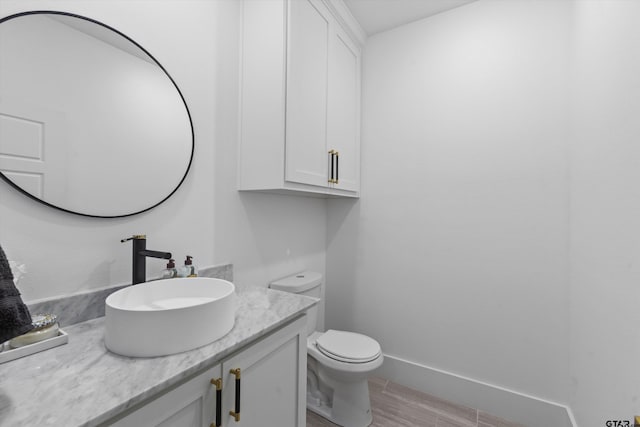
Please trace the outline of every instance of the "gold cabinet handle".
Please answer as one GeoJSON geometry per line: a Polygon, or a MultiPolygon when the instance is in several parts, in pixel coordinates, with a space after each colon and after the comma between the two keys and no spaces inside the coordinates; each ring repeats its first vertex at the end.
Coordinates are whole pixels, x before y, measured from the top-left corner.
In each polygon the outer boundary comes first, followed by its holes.
{"type": "Polygon", "coordinates": [[[334,167],[335,151],[333,150],[329,150],[328,153],[330,157],[329,168],[329,177],[328,182],[333,184],[334,180],[334,175],[335,165],[334,167]]]}
{"type": "Polygon", "coordinates": [[[240,367],[235,369],[231,369],[230,372],[231,374],[235,375],[235,410],[228,412],[230,416],[234,417],[235,422],[239,422],[240,418],[240,396],[241,382],[240,384],[241,378],[241,371],[240,367]]]}
{"type": "Polygon", "coordinates": [[[333,149],[328,151],[330,157],[330,161],[329,170],[330,170],[328,182],[334,184],[338,184],[339,180],[339,152],[333,149]]]}
{"type": "Polygon", "coordinates": [[[222,378],[215,379],[211,379],[210,383],[216,387],[216,410],[215,423],[210,424],[210,427],[220,427],[222,424],[222,387],[223,383],[222,382],[222,378]]]}

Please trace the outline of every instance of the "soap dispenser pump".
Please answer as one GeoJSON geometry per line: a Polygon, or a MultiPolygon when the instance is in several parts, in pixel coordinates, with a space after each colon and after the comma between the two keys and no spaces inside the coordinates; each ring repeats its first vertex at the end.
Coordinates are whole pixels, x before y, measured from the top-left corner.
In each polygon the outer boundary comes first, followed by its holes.
{"type": "Polygon", "coordinates": [[[198,276],[198,272],[197,267],[193,264],[192,260],[192,256],[187,255],[184,263],[185,275],[187,277],[196,277],[198,276]]]}
{"type": "Polygon", "coordinates": [[[163,270],[162,277],[164,279],[174,278],[178,276],[178,274],[177,270],[175,266],[175,261],[174,259],[170,259],[166,266],[166,270],[163,270]]]}

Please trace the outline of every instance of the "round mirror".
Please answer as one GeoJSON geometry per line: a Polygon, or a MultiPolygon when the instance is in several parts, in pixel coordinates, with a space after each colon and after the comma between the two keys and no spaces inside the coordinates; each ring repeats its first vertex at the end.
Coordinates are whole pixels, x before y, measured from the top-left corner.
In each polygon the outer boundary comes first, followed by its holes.
{"type": "Polygon", "coordinates": [[[54,11],[34,11],[0,18],[0,174],[7,182],[27,195],[47,205],[76,214],[97,217],[121,217],[140,213],[155,207],[171,196],[184,180],[191,164],[194,145],[193,127],[187,105],[175,82],[158,62],[140,45],[115,29],[86,17],[54,11]]]}

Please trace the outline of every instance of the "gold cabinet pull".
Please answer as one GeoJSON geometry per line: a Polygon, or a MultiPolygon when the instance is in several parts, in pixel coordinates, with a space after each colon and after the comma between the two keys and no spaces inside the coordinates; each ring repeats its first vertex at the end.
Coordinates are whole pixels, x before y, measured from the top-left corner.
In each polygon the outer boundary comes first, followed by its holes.
{"type": "Polygon", "coordinates": [[[337,184],[339,180],[339,152],[333,149],[328,151],[329,155],[330,155],[329,176],[328,182],[333,184],[337,184]]]}
{"type": "Polygon", "coordinates": [[[210,383],[216,387],[216,410],[215,423],[210,424],[210,427],[220,427],[222,424],[222,388],[223,384],[222,382],[222,378],[215,379],[211,379],[210,383]]]}
{"type": "Polygon", "coordinates": [[[334,175],[335,165],[334,167],[335,151],[333,150],[329,150],[328,153],[330,157],[329,170],[329,177],[328,182],[333,184],[334,180],[334,175]]]}
{"type": "Polygon", "coordinates": [[[239,422],[240,418],[240,403],[241,375],[241,371],[240,367],[235,369],[231,369],[229,372],[235,376],[235,406],[234,411],[230,411],[228,414],[235,418],[235,422],[239,422]]]}

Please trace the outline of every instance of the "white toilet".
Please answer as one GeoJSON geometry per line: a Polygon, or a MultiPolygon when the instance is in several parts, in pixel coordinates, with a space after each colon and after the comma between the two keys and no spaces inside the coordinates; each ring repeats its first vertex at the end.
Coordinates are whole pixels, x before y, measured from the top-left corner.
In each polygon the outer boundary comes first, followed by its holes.
{"type": "MultiPolygon", "coordinates": [[[[308,310],[307,337],[307,407],[312,411],[340,426],[349,427],[365,427],[371,424],[372,418],[367,379],[370,373],[382,364],[383,357],[379,343],[368,336],[351,332],[332,330],[325,332],[316,331],[318,324],[318,305],[308,310]]],[[[269,285],[273,289],[320,298],[322,297],[322,274],[306,271],[301,273],[275,281],[269,285]]]]}

